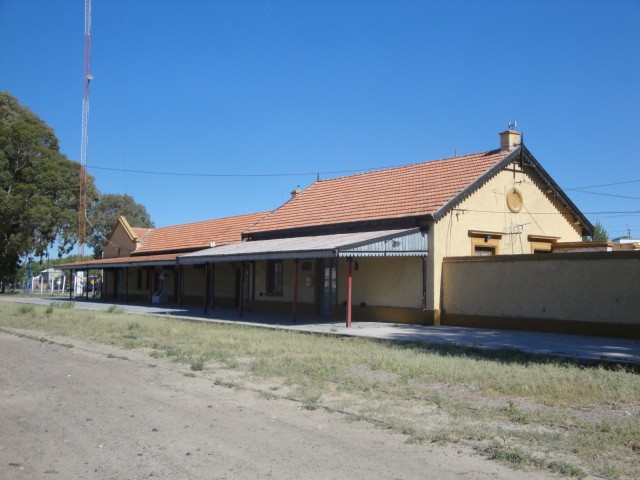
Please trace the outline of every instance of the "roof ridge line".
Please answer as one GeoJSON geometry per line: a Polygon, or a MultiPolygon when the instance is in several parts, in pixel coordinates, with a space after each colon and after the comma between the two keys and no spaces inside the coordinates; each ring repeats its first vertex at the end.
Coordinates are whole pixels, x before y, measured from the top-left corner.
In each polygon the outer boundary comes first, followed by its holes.
{"type": "Polygon", "coordinates": [[[451,157],[444,157],[435,159],[416,162],[408,164],[388,167],[383,167],[364,172],[324,179],[317,180],[316,182],[325,182],[371,174],[391,170],[407,168],[415,166],[439,162],[449,160],[458,160],[467,157],[500,153],[499,149],[475,152],[463,155],[459,155],[451,157]]]}
{"type": "Polygon", "coordinates": [[[182,227],[189,225],[193,225],[222,220],[244,217],[252,215],[257,215],[262,214],[266,215],[272,211],[267,210],[266,211],[262,211],[243,214],[233,215],[228,216],[209,219],[192,222],[187,222],[179,224],[170,225],[162,227],[157,227],[153,228],[154,230],[167,229],[167,228],[182,227]]]}

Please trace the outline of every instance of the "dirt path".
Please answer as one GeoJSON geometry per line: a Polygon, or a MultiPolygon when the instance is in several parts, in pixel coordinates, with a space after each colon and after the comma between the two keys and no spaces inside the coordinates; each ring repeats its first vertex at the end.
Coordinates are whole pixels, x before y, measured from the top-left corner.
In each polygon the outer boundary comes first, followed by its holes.
{"type": "Polygon", "coordinates": [[[363,422],[348,422],[343,415],[301,409],[296,402],[278,399],[270,400],[252,392],[216,385],[205,373],[193,378],[183,375],[188,369],[146,357],[142,354],[74,340],[56,339],[59,343],[72,343],[72,348],[0,332],[0,479],[264,479],[419,479],[512,479],[557,478],[550,475],[530,472],[515,472],[471,453],[455,448],[406,444],[403,435],[393,434],[363,422]]]}

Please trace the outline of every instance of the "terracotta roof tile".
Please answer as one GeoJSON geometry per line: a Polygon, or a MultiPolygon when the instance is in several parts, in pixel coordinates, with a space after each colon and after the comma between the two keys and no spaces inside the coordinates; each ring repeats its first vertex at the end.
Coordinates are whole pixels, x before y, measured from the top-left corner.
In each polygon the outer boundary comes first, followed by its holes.
{"type": "Polygon", "coordinates": [[[149,228],[145,228],[131,227],[132,232],[138,237],[138,240],[142,240],[147,233],[151,230],[153,229],[149,228]]]}
{"type": "Polygon", "coordinates": [[[137,249],[131,254],[136,256],[155,254],[162,252],[195,250],[202,248],[209,248],[212,241],[218,246],[241,241],[241,234],[270,212],[259,212],[255,213],[198,222],[151,229],[145,229],[133,228],[137,236],[143,230],[147,230],[141,237],[137,249]]]}
{"type": "Polygon", "coordinates": [[[437,211],[510,153],[495,150],[457,157],[426,162],[315,182],[297,196],[269,214],[249,229],[246,233],[263,232],[374,220],[379,220],[433,214],[437,211]]]}

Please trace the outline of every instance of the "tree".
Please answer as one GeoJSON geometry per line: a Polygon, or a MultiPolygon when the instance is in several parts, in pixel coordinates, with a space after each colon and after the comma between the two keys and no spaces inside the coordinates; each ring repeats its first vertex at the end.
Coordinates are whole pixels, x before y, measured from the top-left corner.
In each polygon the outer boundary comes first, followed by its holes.
{"type": "Polygon", "coordinates": [[[88,214],[89,221],[88,226],[87,244],[93,248],[95,258],[100,258],[102,254],[102,247],[112,230],[116,224],[119,217],[124,216],[131,226],[138,227],[151,228],[155,226],[150,217],[146,209],[143,205],[136,203],[132,196],[125,194],[104,194],[99,196],[96,202],[90,206],[88,214]]]}
{"type": "MultiPolygon", "coordinates": [[[[18,100],[7,92],[0,92],[0,282],[5,286],[14,276],[21,260],[30,255],[44,256],[50,247],[57,243],[59,256],[72,250],[77,237],[78,221],[78,199],[80,164],[67,159],[59,150],[58,141],[52,129],[28,108],[21,105],[18,100]]],[[[87,176],[87,195],[88,201],[96,195],[93,177],[87,176]]]]}
{"type": "Polygon", "coordinates": [[[592,237],[592,241],[607,241],[608,239],[608,234],[606,230],[600,222],[598,220],[594,226],[594,233],[592,237]]]}

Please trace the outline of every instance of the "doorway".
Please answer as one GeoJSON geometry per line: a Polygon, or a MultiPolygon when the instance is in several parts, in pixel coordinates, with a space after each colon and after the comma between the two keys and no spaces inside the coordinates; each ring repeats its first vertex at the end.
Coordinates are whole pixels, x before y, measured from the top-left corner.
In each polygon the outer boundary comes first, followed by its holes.
{"type": "Polygon", "coordinates": [[[323,318],[333,318],[335,309],[337,284],[336,275],[336,258],[326,258],[319,260],[319,265],[318,274],[320,278],[318,280],[319,292],[319,315],[323,318]]]}

